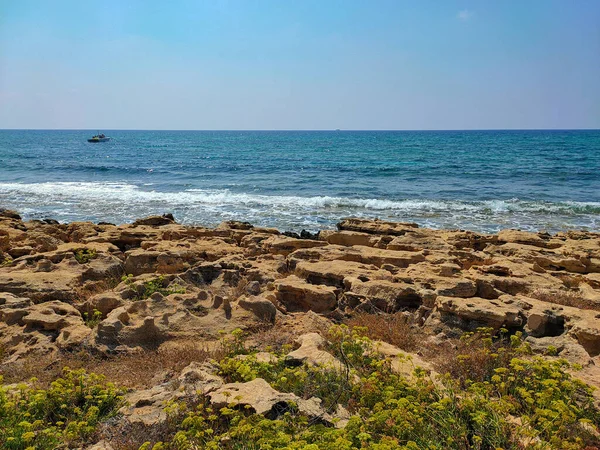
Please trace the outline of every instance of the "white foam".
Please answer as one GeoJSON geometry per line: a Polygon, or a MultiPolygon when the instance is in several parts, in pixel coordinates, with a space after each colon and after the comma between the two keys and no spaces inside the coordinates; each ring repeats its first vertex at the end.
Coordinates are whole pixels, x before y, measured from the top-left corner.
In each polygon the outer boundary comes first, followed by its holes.
{"type": "MultiPolygon", "coordinates": [[[[47,182],[43,183],[0,183],[0,205],[10,206],[22,211],[43,211],[57,215],[59,210],[66,220],[110,217],[114,220],[127,220],[152,213],[178,210],[183,219],[195,223],[208,222],[212,223],[227,219],[240,219],[282,227],[291,224],[321,227],[325,224],[330,225],[342,216],[353,215],[376,216],[393,219],[412,219],[431,226],[448,227],[456,226],[488,229],[494,224],[505,227],[523,224],[524,228],[542,227],[556,219],[553,215],[561,215],[560,223],[566,217],[584,218],[588,226],[595,227],[600,211],[600,202],[546,202],[522,201],[518,199],[477,201],[410,199],[398,200],[353,198],[325,196],[282,196],[232,192],[227,190],[190,189],[177,192],[157,192],[147,185],[140,187],[131,183],[105,182],[47,182]]],[[[572,226],[582,223],[576,220],[572,226]]]]}
{"type": "Polygon", "coordinates": [[[442,211],[451,210],[473,211],[485,208],[495,212],[502,212],[514,210],[541,211],[546,210],[600,208],[600,202],[565,202],[559,203],[520,201],[518,199],[478,201],[471,202],[416,199],[397,200],[369,199],[323,196],[304,197],[298,196],[277,196],[241,193],[234,193],[227,190],[214,190],[192,189],[176,192],[161,192],[140,189],[137,185],[125,183],[67,182],[28,183],[0,183],[0,194],[8,195],[34,195],[50,200],[84,200],[130,202],[136,203],[159,202],[181,204],[194,204],[217,205],[231,204],[278,207],[325,208],[335,208],[352,207],[377,210],[419,210],[442,211]]]}

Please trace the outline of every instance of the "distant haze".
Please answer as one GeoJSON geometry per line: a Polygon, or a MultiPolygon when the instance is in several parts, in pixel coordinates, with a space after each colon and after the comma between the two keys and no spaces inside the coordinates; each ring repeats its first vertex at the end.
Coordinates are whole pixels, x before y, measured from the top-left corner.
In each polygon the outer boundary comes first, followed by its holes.
{"type": "Polygon", "coordinates": [[[140,129],[422,129],[600,128],[600,1],[487,1],[313,0],[117,1],[0,1],[0,128],[140,129]]]}

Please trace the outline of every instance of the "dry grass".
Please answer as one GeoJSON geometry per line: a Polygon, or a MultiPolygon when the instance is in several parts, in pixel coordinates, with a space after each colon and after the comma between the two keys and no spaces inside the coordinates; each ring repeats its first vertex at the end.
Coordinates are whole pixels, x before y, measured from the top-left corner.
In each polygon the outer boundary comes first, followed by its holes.
{"type": "Polygon", "coordinates": [[[350,327],[367,327],[367,336],[372,339],[387,342],[405,351],[417,353],[432,364],[437,372],[444,374],[449,373],[454,378],[464,383],[467,379],[481,381],[487,379],[499,363],[506,363],[505,356],[495,357],[494,353],[502,344],[499,340],[489,344],[489,334],[474,333],[469,339],[446,338],[441,341],[430,341],[426,333],[417,326],[410,323],[410,319],[400,313],[390,314],[378,314],[358,313],[346,322],[350,327]]]}
{"type": "Polygon", "coordinates": [[[349,327],[367,327],[367,336],[372,339],[387,342],[403,350],[411,352],[420,348],[419,342],[423,340],[423,332],[409,322],[411,320],[401,313],[387,314],[380,314],[358,313],[351,318],[346,322],[349,327]]]}
{"type": "Polygon", "coordinates": [[[297,335],[283,329],[275,327],[269,327],[265,326],[264,328],[258,331],[249,337],[249,341],[250,345],[262,351],[268,351],[276,353],[280,352],[286,346],[294,346],[297,335]]]}
{"type": "Polygon", "coordinates": [[[432,362],[438,371],[443,374],[449,374],[463,385],[468,381],[483,382],[489,379],[493,374],[495,368],[508,363],[507,358],[510,360],[511,355],[509,354],[494,356],[493,350],[487,350],[476,341],[467,342],[461,342],[454,346],[445,346],[439,349],[432,362]]]}
{"type": "Polygon", "coordinates": [[[77,353],[60,355],[51,362],[46,359],[32,356],[17,363],[6,365],[0,371],[5,383],[23,382],[35,376],[43,386],[61,376],[64,367],[75,369],[83,368],[87,371],[105,375],[107,379],[119,386],[127,388],[146,388],[156,384],[153,380],[159,375],[169,372],[177,373],[192,362],[202,362],[212,358],[218,359],[220,356],[218,348],[210,349],[204,344],[196,344],[189,342],[173,343],[167,347],[144,351],[131,355],[116,355],[105,357],[94,356],[87,352],[83,351],[77,353]]]}
{"type": "Polygon", "coordinates": [[[550,303],[582,309],[600,311],[600,303],[585,298],[575,291],[561,291],[555,292],[545,289],[537,289],[527,294],[529,297],[550,303]]]}

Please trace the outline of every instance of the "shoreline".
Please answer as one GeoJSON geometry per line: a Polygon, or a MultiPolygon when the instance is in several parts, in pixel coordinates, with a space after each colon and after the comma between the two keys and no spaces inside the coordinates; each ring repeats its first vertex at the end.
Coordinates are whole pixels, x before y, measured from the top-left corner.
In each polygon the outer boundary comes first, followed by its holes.
{"type": "MultiPolygon", "coordinates": [[[[331,432],[347,433],[346,426],[362,414],[354,403],[369,400],[374,392],[362,380],[379,380],[376,389],[385,399],[391,389],[421,389],[426,398],[455,398],[455,409],[474,398],[486,408],[513,398],[494,387],[499,373],[538,396],[560,378],[562,388],[553,392],[572,402],[574,389],[585,394],[585,411],[598,411],[600,389],[593,391],[585,385],[600,387],[600,234],[578,230],[550,235],[508,229],[492,235],[458,230],[431,230],[411,224],[350,218],[341,220],[337,229],[295,237],[242,222],[224,222],[215,228],[189,227],[175,223],[171,215],[148,217],[123,226],[78,222],[59,224],[52,220],[23,222],[18,214],[0,210],[0,376],[5,377],[0,389],[19,406],[18,396],[58,386],[70,393],[69,386],[84,386],[92,392],[107,392],[115,398],[95,434],[78,436],[79,441],[104,449],[138,448],[145,442],[171,442],[176,430],[186,430],[179,417],[169,417],[168,405],[177,404],[191,415],[199,402],[213,407],[218,414],[241,407],[252,414],[242,420],[263,421],[281,418],[281,405],[296,404],[285,416],[308,429],[303,415],[331,432]],[[483,390],[470,391],[472,381],[483,390]],[[118,421],[105,420],[115,414],[118,421]]],[[[592,444],[598,433],[577,421],[587,416],[578,409],[564,439],[572,439],[574,429],[592,444]]],[[[518,440],[528,438],[513,418],[495,415],[499,427],[518,440]]],[[[65,414],[78,414],[81,405],[65,400],[65,414]]],[[[454,436],[454,431],[437,430],[431,439],[454,436]]],[[[429,400],[416,406],[430,420],[429,400]]],[[[89,394],[90,406],[107,399],[89,394]]],[[[516,417],[531,417],[533,410],[519,412],[516,417]]],[[[60,444],[65,438],[61,430],[55,438],[60,444]]],[[[452,421],[460,416],[447,411],[452,421]]]]}
{"type": "MultiPolygon", "coordinates": [[[[174,212],[169,214],[175,217],[174,222],[183,226],[195,228],[215,228],[225,222],[242,222],[251,224],[253,227],[275,229],[282,233],[294,234],[298,235],[303,232],[317,234],[321,231],[335,230],[339,221],[347,217],[356,218],[369,221],[380,221],[394,223],[412,223],[423,229],[439,231],[467,231],[475,233],[490,235],[512,229],[531,233],[556,234],[578,231],[596,233],[600,233],[600,228],[594,224],[586,225],[579,225],[563,223],[563,225],[549,224],[545,226],[536,226],[518,223],[514,226],[510,226],[507,217],[497,217],[496,222],[490,217],[486,225],[476,225],[476,221],[485,222],[484,217],[477,217],[473,223],[465,223],[465,218],[461,216],[452,220],[441,219],[442,213],[436,213],[436,219],[404,220],[387,217],[383,214],[346,214],[334,215],[328,212],[327,217],[321,217],[322,224],[295,223],[288,226],[276,225],[284,219],[277,217],[277,211],[274,217],[269,220],[263,218],[257,219],[256,212],[248,214],[249,220],[243,217],[226,220],[219,219],[219,213],[213,213],[214,216],[200,220],[189,217],[189,213],[176,207],[174,212]],[[446,226],[445,222],[451,223],[456,222],[457,226],[446,226]],[[178,221],[180,215],[184,216],[184,220],[178,221]]],[[[4,211],[10,211],[17,215],[24,221],[67,225],[71,223],[82,223],[111,224],[117,226],[124,226],[131,225],[141,217],[161,215],[153,212],[149,214],[142,214],[123,220],[106,219],[96,215],[94,219],[84,217],[71,220],[63,219],[60,215],[35,213],[19,214],[14,209],[0,208],[0,214],[4,211]]],[[[600,202],[559,202],[553,206],[559,208],[573,207],[590,209],[588,220],[596,216],[595,210],[600,208],[600,202]]],[[[358,202],[366,202],[375,201],[385,203],[385,200],[377,200],[349,199],[358,202]]],[[[329,197],[320,197],[317,199],[329,199],[329,197]]],[[[463,215],[468,214],[465,209],[463,215]]],[[[306,198],[307,201],[315,198],[306,198]]],[[[432,200],[432,204],[438,203],[432,200]]]]}
{"type": "MultiPolygon", "coordinates": [[[[358,333],[368,333],[368,341],[360,340],[351,345],[368,345],[391,365],[390,387],[401,377],[411,383],[417,366],[433,390],[442,388],[437,378],[447,370],[466,379],[481,367],[460,368],[462,352],[474,351],[472,358],[489,357],[485,336],[494,336],[495,345],[506,345],[507,353],[519,357],[512,342],[550,366],[558,357],[582,368],[576,372],[557,365],[553,371],[600,388],[600,233],[571,231],[554,234],[506,230],[493,234],[420,228],[415,224],[349,218],[340,220],[337,229],[295,236],[241,222],[224,222],[215,228],[189,227],[175,223],[171,215],[153,216],[120,226],[87,222],[22,221],[16,212],[1,210],[0,219],[0,374],[10,383],[25,382],[34,375],[44,386],[61,376],[63,366],[100,373],[128,388],[119,415],[139,447],[151,430],[161,430],[167,420],[164,402],[195,399],[199,391],[212,405],[228,406],[223,390],[240,389],[241,402],[260,414],[276,417],[275,406],[281,397],[298,403],[309,417],[319,417],[329,427],[348,424],[349,414],[344,408],[333,412],[301,402],[309,400],[278,391],[261,378],[226,384],[239,379],[223,377],[224,367],[237,367],[249,358],[249,364],[267,364],[273,372],[288,366],[307,372],[323,365],[341,371],[345,358],[356,357],[336,354],[330,342],[333,332],[352,343],[358,333]],[[264,409],[253,395],[274,400],[264,409]]],[[[129,433],[108,427],[107,440],[129,433]]],[[[600,389],[588,395],[600,404],[600,389]]],[[[354,362],[362,365],[369,352],[354,362]]]]}

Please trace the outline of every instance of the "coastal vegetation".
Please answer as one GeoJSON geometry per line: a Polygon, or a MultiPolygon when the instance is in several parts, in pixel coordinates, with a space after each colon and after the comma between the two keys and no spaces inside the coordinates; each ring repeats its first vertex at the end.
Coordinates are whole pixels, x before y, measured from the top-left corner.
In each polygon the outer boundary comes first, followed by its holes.
{"type": "MultiPolygon", "coordinates": [[[[246,346],[244,334],[239,329],[227,337],[218,361],[214,360],[219,375],[228,383],[243,383],[262,378],[278,391],[293,394],[302,399],[318,398],[325,413],[347,410],[346,418],[306,417],[293,402],[281,405],[270,415],[259,415],[232,395],[227,406],[218,408],[211,405],[209,397],[199,394],[164,404],[169,423],[159,441],[140,443],[140,449],[357,449],[554,449],[590,449],[598,443],[597,427],[600,423],[600,412],[594,404],[592,389],[569,374],[567,369],[574,368],[564,359],[546,359],[534,356],[518,334],[509,336],[504,331],[493,336],[488,328],[464,335],[463,345],[448,362],[448,371],[434,376],[416,365],[412,374],[398,374],[389,359],[377,352],[377,344],[367,337],[367,328],[342,326],[333,326],[328,333],[328,351],[343,364],[339,367],[303,364],[291,366],[285,358],[292,346],[270,353],[269,359],[246,346]]],[[[66,368],[62,376],[45,388],[39,387],[36,379],[16,385],[4,385],[0,393],[1,444],[8,449],[48,449],[85,442],[99,430],[99,423],[106,422],[100,434],[108,435],[111,424],[106,425],[124,403],[123,390],[106,381],[103,376],[66,368]]]]}
{"type": "Polygon", "coordinates": [[[74,252],[76,261],[81,264],[85,264],[89,262],[97,257],[97,251],[93,249],[79,249],[74,252]]]}
{"type": "MultiPolygon", "coordinates": [[[[141,292],[135,297],[138,299],[143,300],[151,297],[155,292],[165,296],[172,294],[181,294],[186,292],[185,287],[170,286],[166,286],[165,279],[162,275],[146,281],[141,284],[141,292]]],[[[121,281],[128,285],[133,285],[133,275],[129,274],[123,276],[121,281]]]]}
{"type": "Polygon", "coordinates": [[[29,382],[9,385],[2,385],[0,389],[0,444],[3,449],[12,450],[54,449],[67,446],[71,448],[86,442],[94,432],[98,424],[116,415],[118,408],[122,405],[124,392],[105,380],[101,375],[89,374],[82,370],[72,370],[65,368],[62,376],[51,383],[49,387],[38,387],[36,378],[31,378],[29,382]]]}

